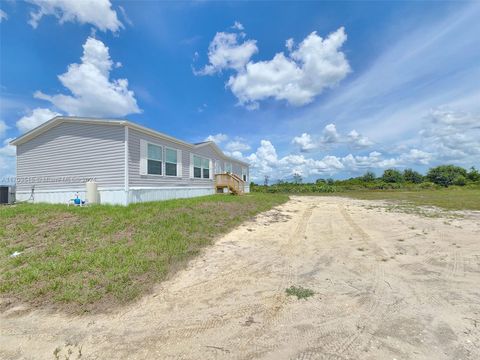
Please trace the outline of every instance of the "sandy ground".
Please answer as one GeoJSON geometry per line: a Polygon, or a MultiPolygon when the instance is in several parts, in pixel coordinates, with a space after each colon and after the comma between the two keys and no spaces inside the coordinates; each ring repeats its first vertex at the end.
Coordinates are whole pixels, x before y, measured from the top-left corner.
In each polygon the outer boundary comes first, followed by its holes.
{"type": "Polygon", "coordinates": [[[19,306],[0,314],[0,359],[342,359],[480,359],[480,224],[478,215],[465,219],[427,218],[409,214],[385,212],[377,203],[330,197],[294,197],[291,201],[244,224],[219,240],[174,277],[158,286],[153,293],[136,303],[107,315],[72,317],[40,311],[28,311],[19,306]],[[313,289],[316,295],[305,300],[285,295],[285,289],[293,284],[313,289]]]}

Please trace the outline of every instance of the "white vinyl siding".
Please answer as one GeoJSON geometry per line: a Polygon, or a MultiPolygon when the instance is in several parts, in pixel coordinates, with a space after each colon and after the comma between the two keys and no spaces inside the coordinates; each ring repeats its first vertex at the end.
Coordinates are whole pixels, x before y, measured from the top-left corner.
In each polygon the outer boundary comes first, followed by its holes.
{"type": "Polygon", "coordinates": [[[215,163],[215,174],[221,174],[222,172],[221,161],[216,160],[215,163]]]}
{"type": "Polygon", "coordinates": [[[85,179],[94,179],[100,188],[124,188],[125,182],[125,133],[124,126],[85,123],[65,122],[58,125],[24,143],[17,145],[17,177],[21,179],[33,179],[28,181],[17,181],[17,191],[31,191],[32,185],[36,186],[34,191],[68,189],[72,188],[79,192],[85,188],[85,179]]]}
{"type": "MultiPolygon", "coordinates": [[[[213,187],[214,169],[215,162],[223,165],[228,160],[220,156],[212,146],[206,146],[199,148],[192,148],[168,139],[153,136],[135,129],[130,128],[128,140],[129,162],[129,186],[135,188],[166,187],[213,187]],[[164,163],[166,148],[177,149],[177,176],[166,176],[164,165],[163,176],[156,176],[152,175],[142,174],[140,170],[141,164],[141,148],[140,143],[151,143],[163,146],[164,152],[164,163]],[[202,178],[194,178],[193,159],[194,155],[203,158],[209,159],[209,178],[204,178],[202,169],[202,178]]],[[[241,175],[241,168],[246,166],[232,160],[232,173],[238,168],[241,175]]]]}
{"type": "MultiPolygon", "coordinates": [[[[130,128],[129,133],[129,143],[128,147],[129,155],[129,186],[135,188],[140,187],[144,188],[155,187],[186,187],[190,186],[195,187],[213,187],[213,176],[206,179],[193,177],[193,154],[206,158],[224,163],[225,160],[216,154],[213,148],[209,146],[197,149],[193,149],[182,144],[177,143],[170,140],[152,136],[139,131],[135,129],[130,128]],[[141,142],[147,142],[161,145],[165,148],[177,149],[177,176],[166,176],[165,171],[163,176],[146,175],[146,170],[143,176],[140,170],[142,161],[140,160],[141,156],[141,142]]],[[[212,170],[213,164],[210,168],[212,170]]]]}

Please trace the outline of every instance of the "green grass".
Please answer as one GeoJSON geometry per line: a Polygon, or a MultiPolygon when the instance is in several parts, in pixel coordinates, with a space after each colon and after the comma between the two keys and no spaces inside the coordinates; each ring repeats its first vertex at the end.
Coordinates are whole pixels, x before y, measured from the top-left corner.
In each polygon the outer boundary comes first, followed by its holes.
{"type": "Polygon", "coordinates": [[[305,299],[314,295],[315,294],[313,290],[299,286],[292,286],[288,288],[287,287],[286,292],[288,296],[296,296],[298,300],[299,299],[305,299]]]}
{"type": "Polygon", "coordinates": [[[389,200],[400,201],[419,206],[434,206],[448,210],[480,210],[480,189],[476,188],[452,187],[452,188],[429,190],[417,190],[413,191],[399,190],[356,190],[339,192],[329,195],[344,196],[358,199],[371,200],[389,200]]]}
{"type": "Polygon", "coordinates": [[[136,204],[127,207],[115,206],[68,207],[64,205],[26,204],[0,207],[0,296],[27,302],[35,306],[52,305],[72,312],[105,311],[120,304],[124,304],[151,290],[153,285],[183,266],[187,260],[199,253],[201,248],[211,243],[216,237],[257,214],[284,202],[289,198],[285,195],[252,194],[239,197],[219,195],[198,198],[136,204]],[[18,257],[9,257],[16,251],[23,252],[18,257]]]}

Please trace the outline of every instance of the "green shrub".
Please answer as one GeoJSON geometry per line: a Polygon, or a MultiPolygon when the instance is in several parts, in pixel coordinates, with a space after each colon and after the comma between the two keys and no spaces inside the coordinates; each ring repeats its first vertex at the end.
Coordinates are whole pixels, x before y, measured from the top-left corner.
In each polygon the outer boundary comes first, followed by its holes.
{"type": "Polygon", "coordinates": [[[405,181],[410,183],[419,184],[423,182],[424,181],[424,177],[418,172],[411,169],[405,169],[403,173],[403,177],[405,181]]]}
{"type": "Polygon", "coordinates": [[[476,168],[472,166],[470,169],[470,170],[467,175],[468,179],[471,181],[475,182],[479,182],[480,180],[480,173],[476,168]]]}
{"type": "Polygon", "coordinates": [[[435,183],[431,182],[424,182],[418,185],[420,189],[434,189],[438,187],[435,183]]]}
{"type": "MultiPolygon", "coordinates": [[[[454,184],[455,180],[460,176],[466,179],[467,175],[467,171],[461,167],[456,166],[452,165],[442,165],[430,169],[427,174],[427,178],[432,182],[439,185],[447,187],[448,186],[454,184]]],[[[461,181],[461,179],[458,180],[461,181]]]]}
{"type": "Polygon", "coordinates": [[[383,174],[382,179],[384,182],[391,183],[400,183],[404,181],[404,180],[403,176],[401,172],[395,169],[386,169],[383,174]]]}
{"type": "Polygon", "coordinates": [[[454,178],[453,183],[453,184],[458,186],[462,186],[466,185],[467,180],[466,177],[465,177],[461,175],[458,175],[454,178]]]}
{"type": "Polygon", "coordinates": [[[374,173],[370,171],[368,171],[360,178],[359,179],[364,182],[371,182],[375,181],[376,177],[374,173]]]}

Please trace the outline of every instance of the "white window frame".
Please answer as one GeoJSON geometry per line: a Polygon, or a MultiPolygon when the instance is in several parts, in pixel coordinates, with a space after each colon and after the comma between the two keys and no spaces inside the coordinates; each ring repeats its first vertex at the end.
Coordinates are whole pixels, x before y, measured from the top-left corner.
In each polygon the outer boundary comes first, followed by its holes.
{"type": "Polygon", "coordinates": [[[212,179],[212,163],[213,165],[212,159],[211,159],[207,157],[192,153],[191,160],[191,167],[190,165],[191,171],[191,178],[196,179],[202,180],[205,179],[212,179]],[[201,177],[195,177],[194,170],[195,167],[194,162],[194,157],[197,157],[201,159],[202,165],[200,168],[201,170],[201,177]],[[203,160],[208,160],[209,166],[208,171],[209,169],[209,177],[207,178],[203,176],[204,174],[203,170],[207,168],[203,168],[203,160]]]}
{"type": "MultiPolygon", "coordinates": [[[[165,160],[164,162],[165,154],[165,147],[162,145],[147,141],[145,141],[145,154],[146,152],[145,159],[146,164],[145,167],[146,174],[144,175],[159,177],[164,177],[165,171],[165,160]],[[161,168],[161,174],[152,174],[148,173],[148,159],[149,161],[148,154],[148,144],[159,147],[162,149],[162,156],[161,163],[162,161],[161,168]]],[[[153,161],[157,161],[159,160],[155,160],[153,161]]]]}
{"type": "Polygon", "coordinates": [[[243,167],[242,168],[242,179],[244,182],[248,182],[248,175],[247,168],[243,167]]]}
{"type": "Polygon", "coordinates": [[[178,149],[166,146],[164,146],[164,159],[163,163],[164,167],[164,177],[181,178],[182,176],[182,160],[181,162],[182,151],[178,149]],[[177,153],[176,174],[177,175],[167,175],[166,173],[167,155],[166,157],[167,149],[170,150],[174,151],[177,153]]]}
{"type": "Polygon", "coordinates": [[[229,173],[233,174],[233,164],[230,162],[225,162],[224,165],[224,169],[225,173],[229,173]],[[229,171],[228,169],[229,167],[229,171]]]}

